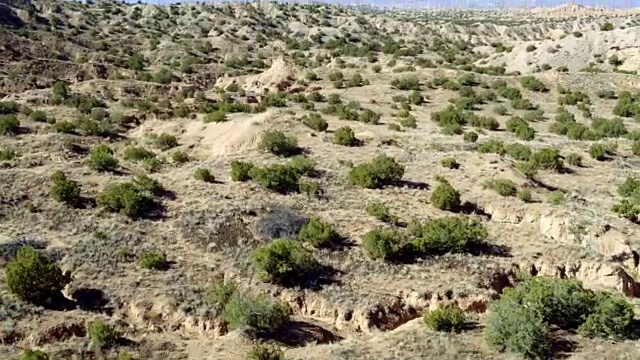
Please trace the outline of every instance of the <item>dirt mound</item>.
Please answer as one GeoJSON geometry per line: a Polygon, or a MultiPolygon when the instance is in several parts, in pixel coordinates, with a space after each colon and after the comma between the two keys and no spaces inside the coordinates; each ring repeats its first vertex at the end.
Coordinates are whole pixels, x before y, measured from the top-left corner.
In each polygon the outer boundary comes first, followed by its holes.
{"type": "Polygon", "coordinates": [[[264,92],[265,90],[274,91],[284,91],[288,89],[294,84],[301,71],[295,66],[286,61],[280,56],[274,60],[270,68],[262,73],[254,75],[243,76],[236,78],[221,78],[216,82],[216,86],[225,88],[232,83],[236,83],[241,86],[244,90],[251,92],[264,92]]]}

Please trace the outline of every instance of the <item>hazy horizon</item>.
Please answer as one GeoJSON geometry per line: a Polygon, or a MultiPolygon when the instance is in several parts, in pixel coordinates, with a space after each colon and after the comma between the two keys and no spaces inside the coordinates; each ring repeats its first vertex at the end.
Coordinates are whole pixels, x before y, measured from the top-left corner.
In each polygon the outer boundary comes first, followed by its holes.
{"type": "MultiPolygon", "coordinates": [[[[440,0],[405,0],[401,1],[379,0],[341,0],[309,1],[299,0],[297,1],[276,1],[279,2],[302,3],[324,3],[344,5],[355,5],[397,8],[409,8],[422,9],[443,7],[464,9],[465,8],[473,9],[484,8],[496,8],[505,7],[509,8],[556,7],[565,4],[574,4],[583,6],[613,8],[619,9],[624,8],[640,7],[640,0],[577,0],[573,1],[551,0],[440,0]]],[[[146,3],[164,5],[175,3],[188,3],[197,1],[150,0],[141,2],[146,3]]],[[[245,3],[257,1],[206,1],[211,3],[234,2],[241,2],[245,3]]],[[[128,0],[127,3],[135,3],[139,1],[135,1],[128,0]]]]}

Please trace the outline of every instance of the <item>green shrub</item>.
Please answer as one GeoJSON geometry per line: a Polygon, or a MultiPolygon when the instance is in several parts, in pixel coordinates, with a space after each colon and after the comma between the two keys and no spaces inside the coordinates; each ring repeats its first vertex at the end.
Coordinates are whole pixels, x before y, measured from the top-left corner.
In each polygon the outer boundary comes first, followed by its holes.
{"type": "Polygon", "coordinates": [[[431,194],[430,201],[433,206],[441,210],[454,211],[458,209],[461,205],[460,194],[455,188],[445,181],[441,181],[431,194]]]}
{"type": "Polygon", "coordinates": [[[498,121],[493,117],[487,116],[474,117],[476,116],[469,118],[469,125],[485,129],[492,131],[494,131],[498,129],[500,125],[498,121]]]}
{"type": "Polygon", "coordinates": [[[97,205],[110,212],[117,212],[129,217],[134,218],[140,217],[153,207],[154,203],[153,198],[148,194],[143,191],[132,182],[124,182],[126,183],[109,184],[96,198],[97,205]]]}
{"type": "Polygon", "coordinates": [[[47,114],[42,111],[33,111],[30,115],[30,119],[33,121],[38,122],[47,122],[47,114]]]}
{"type": "Polygon", "coordinates": [[[173,163],[180,165],[189,162],[191,159],[189,155],[186,152],[182,151],[176,151],[172,153],[171,152],[171,156],[173,163]]]}
{"type": "Polygon", "coordinates": [[[107,324],[100,320],[97,320],[90,325],[88,330],[92,343],[96,346],[100,348],[110,348],[115,346],[118,342],[122,335],[122,333],[115,328],[107,324]]]}
{"type": "Polygon", "coordinates": [[[566,162],[570,165],[574,166],[578,166],[578,167],[582,166],[582,156],[576,153],[569,153],[565,158],[566,162]]]}
{"type": "Polygon", "coordinates": [[[527,111],[524,115],[523,119],[527,122],[539,122],[544,120],[544,111],[542,110],[533,110],[531,111],[527,111]]]}
{"type": "Polygon", "coordinates": [[[598,161],[603,161],[607,159],[607,149],[604,144],[596,143],[590,146],[589,151],[590,156],[594,159],[598,161]]]}
{"type": "Polygon", "coordinates": [[[229,299],[224,308],[222,319],[227,323],[229,330],[246,330],[259,333],[257,334],[267,333],[271,334],[276,332],[288,323],[291,312],[290,308],[283,303],[275,302],[263,295],[253,297],[235,292],[229,299]]]}
{"type": "Polygon", "coordinates": [[[51,189],[50,194],[53,199],[59,202],[62,202],[70,206],[77,206],[80,201],[80,186],[77,182],[67,179],[65,174],[60,171],[56,171],[51,177],[51,178],[54,183],[51,189]]]}
{"type": "Polygon", "coordinates": [[[521,84],[523,87],[532,91],[540,92],[544,92],[548,91],[548,90],[545,84],[535,77],[533,76],[526,76],[521,79],[521,84]]]}
{"type": "Polygon", "coordinates": [[[449,105],[448,107],[441,111],[431,113],[431,120],[438,124],[439,126],[443,127],[447,125],[465,125],[467,121],[464,112],[453,105],[449,105]]]}
{"type": "Polygon", "coordinates": [[[417,122],[415,118],[416,117],[410,116],[400,119],[399,124],[406,128],[413,128],[413,129],[417,128],[417,122]]]}
{"type": "Polygon", "coordinates": [[[125,149],[123,156],[124,160],[131,161],[129,160],[138,161],[143,161],[151,158],[155,158],[155,154],[151,151],[143,147],[130,146],[125,149]]]}
{"type": "Polygon", "coordinates": [[[504,148],[506,152],[509,156],[515,160],[520,161],[529,161],[533,153],[530,147],[520,143],[512,143],[505,146],[504,148]]]}
{"type": "Polygon", "coordinates": [[[379,65],[377,64],[372,66],[372,71],[373,69],[374,73],[380,73],[382,69],[383,68],[379,65]]]}
{"type": "Polygon", "coordinates": [[[293,168],[287,165],[278,164],[275,164],[264,167],[252,167],[249,171],[250,178],[260,184],[263,188],[283,194],[293,192],[297,192],[299,189],[299,173],[293,168]]]}
{"type": "Polygon", "coordinates": [[[315,247],[326,247],[336,242],[339,238],[338,233],[328,224],[327,224],[317,217],[312,217],[307,224],[304,225],[300,230],[298,234],[298,240],[306,242],[315,247]]]}
{"type": "Polygon", "coordinates": [[[300,151],[296,138],[287,136],[283,133],[277,130],[269,131],[263,134],[260,142],[257,147],[261,150],[264,150],[270,152],[275,155],[289,157],[298,154],[300,151]]]}
{"type": "Polygon", "coordinates": [[[20,155],[14,148],[10,147],[0,147],[0,161],[10,161],[20,156],[20,155]]]}
{"type": "Polygon", "coordinates": [[[423,320],[426,325],[433,330],[447,332],[460,332],[464,327],[466,321],[466,317],[463,311],[458,306],[446,306],[448,307],[439,308],[428,312],[424,315],[423,320]]]}
{"type": "Polygon", "coordinates": [[[374,217],[379,220],[392,224],[396,224],[398,222],[398,218],[390,214],[389,208],[383,203],[379,202],[369,202],[366,207],[365,210],[367,214],[374,217]]]}
{"type": "Polygon", "coordinates": [[[76,130],[76,126],[74,123],[66,121],[60,121],[55,123],[52,127],[54,131],[58,133],[71,134],[75,132],[76,130]]]}
{"type": "Polygon", "coordinates": [[[212,123],[210,122],[218,123],[227,121],[227,115],[226,111],[222,110],[218,110],[209,113],[204,116],[203,121],[206,123],[212,123]]]}
{"type": "Polygon", "coordinates": [[[632,154],[635,156],[640,156],[640,140],[635,140],[632,145],[632,154]]]}
{"type": "Polygon", "coordinates": [[[20,123],[15,115],[9,114],[11,115],[0,115],[0,135],[11,136],[18,134],[20,127],[20,123]]]}
{"type": "Polygon", "coordinates": [[[178,146],[178,142],[175,136],[168,134],[164,133],[162,134],[153,136],[151,139],[154,146],[162,151],[168,150],[178,146]]]}
{"type": "Polygon", "coordinates": [[[596,337],[614,340],[619,340],[630,337],[634,329],[634,313],[633,306],[625,300],[602,292],[599,296],[598,302],[593,311],[582,325],[578,329],[579,334],[586,337],[596,337]]]}
{"type": "Polygon", "coordinates": [[[391,86],[397,89],[402,90],[420,90],[420,84],[416,77],[404,77],[402,78],[398,78],[394,79],[391,83],[391,86]]]}
{"type": "Polygon", "coordinates": [[[422,227],[420,234],[413,242],[414,248],[422,253],[427,254],[462,253],[470,250],[476,245],[483,242],[488,236],[488,232],[484,225],[477,219],[462,215],[464,216],[448,216],[428,220],[422,227]]]}
{"type": "Polygon", "coordinates": [[[173,80],[173,73],[168,69],[164,68],[162,69],[161,69],[153,75],[153,81],[160,84],[170,84],[173,80]]]}
{"type": "Polygon", "coordinates": [[[316,131],[322,132],[326,131],[328,127],[328,123],[319,114],[315,113],[311,113],[306,116],[302,119],[303,124],[316,131]]]}
{"type": "Polygon", "coordinates": [[[144,160],[143,161],[142,166],[143,164],[143,167],[147,172],[152,173],[156,172],[161,168],[162,164],[158,159],[154,157],[155,158],[148,158],[144,160]]]}
{"type": "Polygon", "coordinates": [[[300,243],[290,239],[277,239],[267,244],[258,247],[251,253],[250,260],[252,266],[262,281],[283,285],[292,285],[297,283],[316,272],[320,265],[310,252],[305,249],[300,243]]]}
{"type": "Polygon", "coordinates": [[[0,101],[0,115],[8,115],[17,114],[20,110],[20,106],[17,102],[13,101],[0,101]]]}
{"type": "Polygon", "coordinates": [[[235,160],[230,163],[231,169],[231,177],[232,181],[236,181],[243,182],[251,180],[250,171],[254,168],[254,164],[249,162],[235,161],[235,160]]]}
{"type": "Polygon", "coordinates": [[[603,24],[600,29],[602,31],[612,31],[614,28],[613,24],[611,22],[607,22],[603,24]]]}
{"type": "Polygon", "coordinates": [[[160,196],[164,193],[165,189],[160,182],[146,175],[137,175],[132,178],[131,183],[140,191],[156,196],[160,196]]]}
{"type": "Polygon", "coordinates": [[[20,356],[20,360],[50,360],[49,356],[45,353],[39,350],[37,350],[25,349],[21,357],[20,356]]]}
{"type": "Polygon", "coordinates": [[[478,140],[478,136],[479,137],[477,133],[473,131],[467,131],[469,132],[465,132],[463,136],[463,139],[465,142],[474,143],[478,140]]]}
{"type": "Polygon", "coordinates": [[[379,118],[380,120],[381,115],[369,109],[365,109],[359,116],[359,121],[367,124],[371,124],[375,125],[379,123],[379,118]]]}
{"type": "Polygon", "coordinates": [[[537,106],[533,105],[530,100],[522,98],[514,100],[512,100],[511,103],[512,108],[518,110],[536,110],[537,106]]]}
{"type": "Polygon", "coordinates": [[[477,151],[481,153],[492,153],[502,155],[506,153],[506,152],[504,144],[501,140],[495,139],[490,139],[486,142],[481,144],[477,147],[477,151]]]}
{"type": "Polygon", "coordinates": [[[194,172],[194,178],[197,180],[209,183],[215,182],[215,178],[211,173],[209,169],[203,168],[197,168],[194,172]]]}
{"type": "Polygon", "coordinates": [[[524,202],[527,203],[532,201],[532,194],[531,190],[527,189],[522,189],[518,191],[517,194],[518,199],[519,199],[524,202]]]}
{"type": "Polygon", "coordinates": [[[640,207],[633,203],[627,199],[623,199],[617,203],[612,206],[612,211],[620,216],[629,220],[633,222],[638,222],[638,216],[640,213],[640,207]]]}
{"type": "Polygon", "coordinates": [[[309,197],[318,197],[320,194],[320,189],[318,183],[313,181],[301,181],[303,180],[299,181],[299,191],[304,194],[305,194],[309,197]]]}
{"type": "Polygon", "coordinates": [[[551,344],[549,330],[541,315],[533,309],[525,306],[509,295],[512,289],[505,289],[501,300],[494,302],[491,306],[485,329],[485,338],[488,344],[493,347],[521,354],[524,358],[531,359],[545,358],[549,355],[551,348],[551,344]]]}
{"type": "Polygon", "coordinates": [[[526,47],[526,52],[532,52],[536,50],[538,48],[535,45],[531,44],[526,47]]]}
{"type": "Polygon", "coordinates": [[[98,146],[91,150],[88,163],[90,168],[99,171],[113,171],[118,168],[119,163],[118,159],[113,156],[113,150],[106,145],[103,144],[98,146]]]}
{"type": "Polygon", "coordinates": [[[506,106],[502,105],[496,105],[493,109],[494,112],[498,115],[499,115],[503,116],[508,114],[508,110],[506,106]]]}
{"type": "Polygon", "coordinates": [[[138,262],[141,267],[146,269],[161,270],[165,270],[168,268],[169,264],[166,258],[166,254],[160,252],[150,251],[145,251],[140,253],[139,257],[138,262]]]}
{"type": "Polygon", "coordinates": [[[34,248],[26,246],[18,249],[14,258],[10,260],[5,269],[6,283],[10,292],[22,300],[36,304],[44,304],[53,299],[62,296],[61,291],[71,280],[71,276],[67,273],[63,274],[60,268],[45,254],[33,249],[34,248]]]}
{"type": "Polygon", "coordinates": [[[247,360],[285,360],[284,352],[277,347],[270,345],[257,344],[252,347],[247,356],[247,360]]]}
{"type": "Polygon", "coordinates": [[[512,181],[508,179],[492,179],[484,181],[483,185],[484,189],[491,189],[498,193],[499,195],[504,196],[516,196],[517,192],[517,188],[516,184],[512,181]]]}
{"type": "Polygon", "coordinates": [[[443,167],[451,169],[457,169],[461,166],[460,165],[453,157],[448,157],[447,158],[443,158],[440,162],[443,167]]]}
{"type": "Polygon", "coordinates": [[[550,170],[558,172],[562,171],[564,169],[564,165],[558,150],[554,148],[544,148],[532,154],[530,161],[535,167],[539,169],[550,170]]]}
{"type": "Polygon", "coordinates": [[[391,260],[398,253],[401,239],[399,233],[392,229],[388,229],[376,228],[364,234],[362,238],[362,246],[369,256],[373,259],[391,260]]]}
{"type": "Polygon", "coordinates": [[[387,185],[389,185],[398,180],[401,179],[404,174],[404,166],[400,165],[392,158],[382,154],[373,159],[372,161],[355,166],[349,171],[348,178],[349,184],[369,189],[378,188],[387,185]]]}
{"type": "Polygon", "coordinates": [[[625,197],[633,197],[640,196],[640,180],[634,177],[628,176],[618,187],[617,191],[620,196],[625,197]]]}

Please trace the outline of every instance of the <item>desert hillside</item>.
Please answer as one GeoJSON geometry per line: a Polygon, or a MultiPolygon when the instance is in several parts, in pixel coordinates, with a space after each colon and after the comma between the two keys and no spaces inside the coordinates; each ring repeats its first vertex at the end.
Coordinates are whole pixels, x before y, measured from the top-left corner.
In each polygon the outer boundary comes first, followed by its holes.
{"type": "Polygon", "coordinates": [[[522,10],[389,10],[321,4],[246,3],[149,5],[114,2],[16,1],[0,3],[0,322],[0,359],[216,360],[221,359],[634,359],[639,356],[640,174],[639,11],[571,6],[522,10]]]}

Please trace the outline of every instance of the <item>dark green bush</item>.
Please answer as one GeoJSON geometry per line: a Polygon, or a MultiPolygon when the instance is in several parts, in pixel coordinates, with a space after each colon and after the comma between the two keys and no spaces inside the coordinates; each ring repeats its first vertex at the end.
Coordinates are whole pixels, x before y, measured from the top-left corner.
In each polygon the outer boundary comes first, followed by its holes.
{"type": "Polygon", "coordinates": [[[461,166],[460,165],[453,157],[448,157],[447,158],[443,158],[440,162],[443,167],[451,169],[457,169],[461,166]]]}
{"type": "Polygon", "coordinates": [[[362,238],[362,246],[369,256],[373,259],[391,260],[398,253],[401,239],[400,234],[396,231],[392,229],[388,229],[376,228],[364,234],[362,238]]]}
{"type": "Polygon", "coordinates": [[[224,306],[223,315],[223,320],[227,323],[230,330],[246,330],[259,333],[258,335],[265,333],[270,334],[275,333],[288,323],[291,312],[290,308],[286,305],[282,303],[277,303],[263,295],[257,296],[251,296],[235,292],[224,306]]]}
{"type": "Polygon", "coordinates": [[[485,241],[488,236],[488,232],[485,226],[477,219],[467,216],[462,215],[460,216],[448,216],[428,220],[422,227],[420,234],[413,242],[414,248],[424,254],[460,253],[470,251],[476,245],[485,241]]]}
{"type": "Polygon", "coordinates": [[[509,156],[515,160],[520,161],[529,161],[533,153],[530,147],[520,143],[512,143],[505,146],[504,148],[506,152],[509,156]]]}
{"type": "Polygon", "coordinates": [[[502,105],[498,105],[494,107],[493,110],[496,114],[503,116],[508,114],[508,110],[506,106],[502,105]]]}
{"type": "Polygon", "coordinates": [[[10,147],[0,147],[0,161],[10,161],[20,156],[20,155],[14,148],[10,147]]]}
{"type": "Polygon", "coordinates": [[[469,125],[485,129],[492,131],[494,131],[498,129],[500,125],[498,121],[493,117],[487,116],[483,116],[475,117],[476,116],[469,118],[469,125]]]}
{"type": "Polygon", "coordinates": [[[113,155],[113,150],[106,145],[103,144],[98,146],[91,150],[88,161],[89,167],[95,170],[100,171],[114,171],[119,166],[119,161],[113,155]]]}
{"type": "Polygon", "coordinates": [[[168,268],[169,264],[166,258],[166,254],[160,252],[152,251],[143,251],[138,258],[138,262],[141,267],[146,269],[161,270],[165,270],[168,268]]]}
{"type": "Polygon", "coordinates": [[[76,126],[74,123],[66,121],[60,121],[55,123],[52,127],[55,132],[60,133],[71,134],[75,132],[76,130],[76,126]]]}
{"type": "Polygon", "coordinates": [[[35,111],[30,114],[31,121],[32,120],[38,122],[47,122],[47,114],[42,111],[35,111]]]}
{"type": "Polygon", "coordinates": [[[467,131],[469,132],[465,132],[463,136],[463,139],[465,142],[474,143],[478,140],[478,136],[479,137],[477,133],[473,131],[467,131]]]}
{"type": "Polygon", "coordinates": [[[331,245],[339,239],[338,233],[328,224],[316,217],[312,217],[307,224],[304,225],[300,230],[298,234],[298,240],[306,242],[315,247],[326,247],[331,245]]]}
{"type": "Polygon", "coordinates": [[[494,302],[491,306],[485,329],[485,338],[488,344],[499,349],[521,354],[524,358],[531,359],[537,359],[546,358],[550,353],[551,344],[549,330],[543,319],[542,315],[537,312],[533,309],[523,305],[511,295],[512,289],[505,289],[501,300],[494,302]]]}
{"type": "Polygon", "coordinates": [[[564,169],[564,165],[558,150],[554,148],[544,148],[532,154],[530,161],[536,168],[546,170],[550,170],[558,172],[562,171],[564,169]]]}
{"type": "Polygon", "coordinates": [[[502,196],[516,196],[517,192],[517,188],[516,184],[512,181],[508,179],[491,179],[484,182],[483,185],[484,189],[488,188],[493,190],[502,196]]]}
{"type": "Polygon", "coordinates": [[[0,115],[8,115],[17,114],[20,110],[20,106],[17,102],[13,101],[0,101],[0,115]]]}
{"type": "Polygon", "coordinates": [[[186,152],[182,151],[174,151],[171,155],[172,162],[179,165],[189,162],[191,158],[186,152]]]}
{"type": "Polygon", "coordinates": [[[225,111],[221,110],[216,110],[205,115],[203,119],[204,123],[209,123],[213,122],[218,123],[227,121],[227,114],[225,111]]]}
{"type": "Polygon", "coordinates": [[[45,353],[39,350],[37,350],[25,349],[21,357],[20,356],[20,360],[50,360],[49,356],[45,353]]]}
{"type": "Polygon", "coordinates": [[[209,183],[215,182],[215,178],[211,173],[209,169],[203,168],[197,168],[194,172],[194,178],[197,180],[209,183]]]}
{"type": "Polygon", "coordinates": [[[12,114],[8,115],[0,115],[0,135],[11,136],[18,134],[20,127],[20,123],[15,115],[12,114]]]}
{"type": "Polygon", "coordinates": [[[617,191],[620,196],[625,197],[640,197],[640,180],[634,177],[628,176],[618,187],[617,191]]]}
{"type": "Polygon", "coordinates": [[[306,277],[312,275],[316,272],[320,265],[310,252],[305,249],[300,243],[290,239],[277,239],[267,244],[260,246],[252,252],[250,257],[251,265],[263,281],[283,285],[293,285],[298,283],[306,277]]]}
{"type": "Polygon", "coordinates": [[[441,210],[454,211],[458,209],[461,205],[460,194],[452,185],[445,181],[441,181],[439,185],[435,188],[431,195],[430,200],[431,204],[435,207],[441,210]]]}
{"type": "Polygon", "coordinates": [[[607,22],[602,25],[601,24],[600,30],[603,31],[612,31],[614,29],[614,25],[610,22],[607,22]]]}
{"type": "Polygon", "coordinates": [[[45,304],[50,300],[55,299],[62,295],[61,291],[71,280],[70,274],[66,273],[63,274],[60,268],[45,254],[33,249],[34,248],[26,246],[18,249],[14,258],[7,264],[5,269],[6,283],[10,292],[22,300],[36,304],[45,304]]]}
{"type": "Polygon", "coordinates": [[[88,331],[93,344],[100,348],[110,348],[115,346],[118,342],[122,335],[122,333],[114,327],[107,324],[100,320],[97,320],[90,325],[88,331]]]}
{"type": "Polygon", "coordinates": [[[155,205],[152,197],[137,186],[132,182],[109,184],[96,198],[97,205],[110,212],[117,212],[129,217],[134,218],[141,217],[155,205]]]}
{"type": "Polygon", "coordinates": [[[253,346],[247,355],[247,360],[285,360],[284,352],[275,346],[271,345],[258,344],[253,346]]]}
{"type": "Polygon", "coordinates": [[[151,139],[153,145],[160,150],[165,151],[173,148],[178,146],[178,142],[176,137],[170,134],[162,133],[163,134],[153,136],[151,139]]]}
{"type": "Polygon", "coordinates": [[[51,189],[50,194],[53,199],[59,202],[62,202],[70,206],[77,206],[80,201],[80,186],[77,182],[67,179],[66,175],[60,171],[56,171],[51,177],[51,178],[54,183],[51,189]]]}
{"type": "Polygon", "coordinates": [[[230,163],[231,169],[231,177],[232,181],[238,181],[243,182],[251,180],[250,171],[254,168],[254,164],[249,162],[235,161],[235,160],[230,163]]]}
{"type": "Polygon", "coordinates": [[[523,87],[532,91],[540,92],[544,92],[548,91],[548,89],[545,84],[535,77],[533,76],[526,76],[521,79],[521,84],[523,87]]]}
{"type": "Polygon", "coordinates": [[[628,199],[623,199],[617,203],[612,206],[612,211],[617,214],[621,217],[625,218],[633,222],[638,222],[638,216],[640,213],[640,208],[633,202],[628,199]]]}
{"type": "Polygon", "coordinates": [[[614,340],[619,340],[631,337],[634,329],[634,313],[633,306],[625,300],[605,293],[598,294],[597,304],[584,323],[578,328],[578,332],[583,336],[588,337],[596,337],[614,340]]]}
{"type": "Polygon", "coordinates": [[[348,178],[349,183],[352,185],[371,189],[389,185],[398,180],[401,179],[404,174],[404,166],[400,165],[392,158],[382,154],[373,159],[372,161],[355,166],[349,171],[348,178]]]}
{"type": "Polygon", "coordinates": [[[463,311],[458,306],[446,306],[448,307],[439,308],[432,311],[428,311],[423,317],[423,320],[426,325],[433,330],[447,332],[459,332],[463,329],[466,322],[466,317],[463,311]]]}
{"type": "Polygon", "coordinates": [[[138,161],[143,161],[151,158],[155,158],[155,154],[151,151],[143,147],[130,146],[125,149],[123,156],[124,160],[131,161],[129,160],[138,161]]]}
{"type": "Polygon", "coordinates": [[[404,77],[402,78],[398,78],[394,79],[391,83],[391,86],[397,89],[402,90],[420,90],[420,84],[416,77],[404,77]]]}
{"type": "Polygon", "coordinates": [[[275,155],[288,157],[301,153],[296,138],[287,136],[283,133],[277,130],[269,131],[262,135],[260,143],[258,145],[258,149],[268,151],[275,155]]]}
{"type": "Polygon", "coordinates": [[[489,140],[482,144],[478,145],[477,150],[478,152],[483,153],[492,153],[502,155],[506,153],[505,147],[503,142],[501,140],[495,139],[489,139],[489,140]]]}
{"type": "Polygon", "coordinates": [[[396,224],[398,222],[398,218],[390,213],[389,209],[384,203],[378,202],[369,202],[366,207],[365,210],[367,214],[374,217],[379,220],[392,224],[396,224]]]}
{"type": "Polygon", "coordinates": [[[316,113],[311,113],[306,116],[302,119],[303,124],[316,131],[322,132],[326,131],[328,127],[328,123],[324,120],[320,114],[316,113]]]}
{"type": "Polygon", "coordinates": [[[599,143],[595,143],[590,146],[589,151],[590,156],[594,159],[598,161],[603,161],[607,159],[607,152],[608,154],[607,147],[604,145],[599,143]]]}
{"type": "Polygon", "coordinates": [[[293,192],[297,192],[299,189],[299,173],[293,168],[287,165],[278,164],[275,164],[264,167],[252,167],[249,171],[250,178],[258,183],[266,189],[283,194],[293,192]]]}
{"type": "Polygon", "coordinates": [[[379,123],[379,118],[380,120],[381,115],[369,109],[365,109],[359,116],[359,121],[365,123],[374,125],[379,123]]]}

